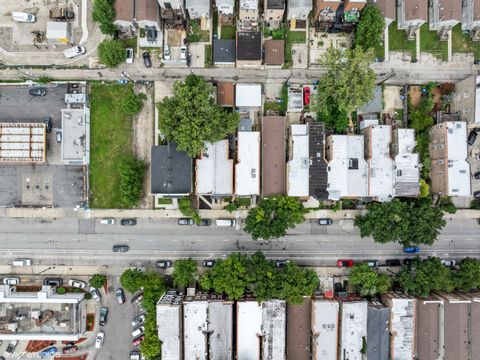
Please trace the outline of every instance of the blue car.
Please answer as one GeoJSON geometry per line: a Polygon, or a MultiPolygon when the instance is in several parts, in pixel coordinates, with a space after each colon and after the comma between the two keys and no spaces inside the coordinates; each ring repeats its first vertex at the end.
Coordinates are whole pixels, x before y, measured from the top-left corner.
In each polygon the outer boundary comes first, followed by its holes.
{"type": "Polygon", "coordinates": [[[409,247],[405,247],[403,248],[403,252],[408,253],[418,253],[420,252],[420,248],[417,246],[411,246],[409,247]]]}
{"type": "Polygon", "coordinates": [[[40,357],[43,358],[48,358],[54,356],[57,352],[57,348],[55,347],[51,347],[46,349],[42,351],[41,350],[40,357]]]}

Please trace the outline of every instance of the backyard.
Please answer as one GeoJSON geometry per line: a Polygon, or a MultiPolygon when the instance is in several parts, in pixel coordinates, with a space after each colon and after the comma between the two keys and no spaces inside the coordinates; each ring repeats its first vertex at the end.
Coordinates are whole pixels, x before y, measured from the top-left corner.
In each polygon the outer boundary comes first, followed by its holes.
{"type": "Polygon", "coordinates": [[[416,46],[415,41],[410,41],[407,39],[407,35],[406,31],[397,29],[397,23],[394,21],[389,27],[389,51],[396,51],[407,52],[411,54],[412,59],[416,58],[416,46]]]}
{"type": "Polygon", "coordinates": [[[199,20],[190,20],[189,23],[189,32],[187,36],[187,40],[190,42],[209,42],[210,40],[210,35],[209,31],[205,30],[201,30],[199,20]]]}
{"type": "Polygon", "coordinates": [[[285,53],[285,64],[291,66],[292,62],[292,45],[298,43],[302,44],[306,43],[306,32],[304,31],[293,31],[287,30],[286,34],[285,53]]]}
{"type": "Polygon", "coordinates": [[[120,177],[117,165],[123,160],[133,158],[132,139],[133,135],[132,118],[125,111],[121,101],[132,91],[131,85],[97,84],[92,84],[90,88],[91,112],[91,144],[90,167],[90,208],[125,208],[120,187],[120,177]]]}
{"type": "Polygon", "coordinates": [[[448,41],[439,41],[438,31],[430,31],[428,24],[423,24],[420,29],[420,44],[421,50],[430,53],[439,59],[444,61],[448,60],[448,41]]]}
{"type": "Polygon", "coordinates": [[[452,33],[452,48],[454,52],[464,53],[473,52],[476,59],[480,59],[480,42],[476,41],[472,41],[468,33],[464,33],[461,29],[461,24],[458,24],[453,28],[452,33]]]}
{"type": "Polygon", "coordinates": [[[221,39],[230,39],[235,40],[236,38],[236,29],[234,25],[222,25],[221,28],[221,39]]]}

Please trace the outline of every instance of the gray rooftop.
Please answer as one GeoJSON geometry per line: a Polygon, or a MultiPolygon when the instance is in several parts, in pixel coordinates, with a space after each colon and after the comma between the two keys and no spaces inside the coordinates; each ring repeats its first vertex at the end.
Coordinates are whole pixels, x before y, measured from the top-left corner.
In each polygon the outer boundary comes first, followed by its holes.
{"type": "Polygon", "coordinates": [[[181,358],[182,349],[181,346],[182,324],[182,304],[183,296],[175,291],[171,290],[163,294],[156,306],[158,337],[162,342],[161,352],[161,360],[177,360],[181,358]]]}
{"type": "Polygon", "coordinates": [[[285,0],[266,0],[267,2],[267,9],[284,9],[285,7],[285,0]]]}
{"type": "Polygon", "coordinates": [[[285,359],[286,329],[286,301],[282,300],[270,300],[262,302],[262,321],[263,347],[262,345],[263,355],[262,359],[280,360],[285,359]]]}
{"type": "Polygon", "coordinates": [[[374,91],[374,95],[372,99],[366,104],[358,109],[358,113],[363,114],[380,113],[382,110],[382,87],[380,86],[376,86],[374,91]]]}
{"type": "Polygon", "coordinates": [[[325,142],[324,123],[322,122],[312,122],[308,124],[309,138],[309,156],[310,160],[309,183],[309,194],[319,200],[328,198],[327,186],[328,180],[327,165],[325,160],[324,147],[325,142]]]}
{"type": "Polygon", "coordinates": [[[389,331],[388,327],[389,315],[389,309],[378,302],[369,303],[368,308],[367,337],[367,356],[368,360],[383,360],[389,358],[389,331]]]}
{"type": "Polygon", "coordinates": [[[189,194],[192,190],[192,159],[185,153],[177,150],[175,144],[171,143],[167,145],[152,146],[151,151],[151,194],[189,194]]]}
{"type": "Polygon", "coordinates": [[[234,64],[236,60],[236,41],[234,40],[214,39],[213,44],[213,63],[218,64],[234,64]]]}

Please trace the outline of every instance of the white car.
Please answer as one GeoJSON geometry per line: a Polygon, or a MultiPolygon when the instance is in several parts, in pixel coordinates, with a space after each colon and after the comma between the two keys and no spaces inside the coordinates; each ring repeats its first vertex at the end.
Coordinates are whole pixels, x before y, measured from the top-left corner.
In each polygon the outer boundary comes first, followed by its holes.
{"type": "Polygon", "coordinates": [[[165,45],[165,47],[163,53],[163,59],[166,60],[170,60],[171,56],[170,58],[170,49],[168,45],[165,45]]]}
{"type": "Polygon", "coordinates": [[[67,58],[73,58],[80,55],[85,54],[86,50],[84,46],[77,46],[64,50],[64,56],[67,58]]]}
{"type": "Polygon", "coordinates": [[[8,285],[16,285],[20,283],[20,279],[18,278],[4,278],[3,280],[3,284],[8,285]]]}
{"type": "Polygon", "coordinates": [[[95,348],[99,349],[102,348],[104,340],[105,334],[103,331],[101,331],[97,334],[95,342],[95,348]]]}
{"type": "Polygon", "coordinates": [[[133,48],[127,48],[126,51],[126,63],[130,64],[133,63],[134,53],[133,48]]]}
{"type": "Polygon", "coordinates": [[[100,222],[101,224],[106,225],[113,225],[115,224],[115,220],[112,218],[104,218],[106,219],[101,219],[100,222]]]}
{"type": "Polygon", "coordinates": [[[12,12],[12,19],[17,22],[21,22],[34,23],[37,21],[36,16],[29,13],[21,12],[12,12]]]}
{"type": "Polygon", "coordinates": [[[182,46],[180,49],[180,59],[185,60],[186,58],[186,54],[187,50],[186,46],[182,46]]]}
{"type": "Polygon", "coordinates": [[[456,261],[452,259],[443,259],[445,260],[441,260],[441,262],[444,266],[449,267],[454,267],[456,265],[456,261]]]}
{"type": "Polygon", "coordinates": [[[141,314],[137,316],[131,321],[132,328],[133,326],[134,328],[145,322],[146,317],[145,314],[141,314]]]}
{"type": "Polygon", "coordinates": [[[132,337],[135,338],[143,334],[144,332],[144,326],[141,326],[137,328],[132,331],[132,337]]]}
{"type": "Polygon", "coordinates": [[[96,288],[91,287],[89,291],[92,297],[95,301],[100,301],[101,299],[100,294],[96,288]]]}
{"type": "Polygon", "coordinates": [[[68,285],[72,287],[83,289],[86,287],[86,283],[83,281],[74,279],[70,279],[69,281],[68,279],[68,285]]]}

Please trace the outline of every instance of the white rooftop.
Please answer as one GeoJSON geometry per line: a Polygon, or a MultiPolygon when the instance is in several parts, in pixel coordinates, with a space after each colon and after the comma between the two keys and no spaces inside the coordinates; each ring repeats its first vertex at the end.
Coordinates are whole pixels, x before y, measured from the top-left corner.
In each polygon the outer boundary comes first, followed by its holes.
{"type": "Polygon", "coordinates": [[[89,163],[89,152],[90,112],[88,107],[84,107],[83,109],[61,109],[62,119],[62,132],[61,155],[62,162],[85,165],[89,163]]]}
{"type": "Polygon", "coordinates": [[[415,137],[415,130],[413,129],[400,128],[395,130],[397,141],[397,149],[398,155],[396,155],[394,160],[395,166],[395,196],[417,196],[419,193],[420,172],[419,167],[419,154],[414,152],[416,144],[415,137]]]}
{"type": "Polygon", "coordinates": [[[366,151],[370,153],[371,158],[367,160],[369,171],[369,196],[373,197],[382,202],[392,200],[394,195],[394,165],[393,160],[390,156],[391,130],[391,125],[374,125],[368,127],[364,130],[366,151]]]}
{"type": "Polygon", "coordinates": [[[237,360],[245,360],[260,359],[260,345],[259,343],[262,332],[262,309],[260,304],[254,300],[249,301],[237,301],[237,360]]]}
{"type": "Polygon", "coordinates": [[[0,162],[44,162],[46,157],[46,126],[42,123],[0,123],[0,162]]]}
{"type": "Polygon", "coordinates": [[[415,317],[416,307],[416,299],[402,298],[392,298],[391,300],[390,315],[391,353],[395,354],[395,358],[402,359],[412,359],[414,352],[414,342],[416,321],[415,317]]]}
{"type": "Polygon", "coordinates": [[[240,0],[240,9],[243,10],[257,10],[258,8],[258,0],[240,0]]]}
{"type": "Polygon", "coordinates": [[[448,196],[468,196],[471,194],[470,187],[470,166],[466,160],[467,156],[467,147],[466,136],[467,138],[466,122],[446,122],[447,130],[448,171],[448,196]]]}
{"type": "Polygon", "coordinates": [[[480,75],[477,75],[475,79],[475,107],[474,122],[476,123],[480,123],[480,75]]]}
{"type": "Polygon", "coordinates": [[[224,360],[232,355],[233,341],[233,303],[228,301],[210,301],[208,311],[209,330],[211,331],[210,338],[210,360],[224,360]]]}
{"type": "Polygon", "coordinates": [[[312,353],[314,359],[337,359],[339,312],[339,303],[335,300],[328,300],[312,299],[312,321],[311,325],[312,333],[312,353]]]}
{"type": "Polygon", "coordinates": [[[353,360],[362,360],[363,356],[361,352],[363,345],[363,338],[367,339],[367,316],[368,310],[367,301],[354,301],[352,302],[341,302],[342,311],[341,312],[340,354],[342,354],[342,358],[353,360]]]}
{"type": "Polygon", "coordinates": [[[287,165],[288,179],[287,187],[289,196],[297,196],[301,197],[305,196],[309,196],[309,168],[310,164],[309,153],[309,142],[308,125],[304,124],[291,124],[292,155],[291,158],[287,165]]]}
{"type": "Polygon", "coordinates": [[[303,109],[303,97],[302,88],[289,87],[288,90],[288,101],[287,108],[288,112],[301,112],[303,109]]]}
{"type": "Polygon", "coordinates": [[[262,320],[263,346],[262,345],[263,354],[262,359],[271,359],[280,360],[285,359],[286,347],[286,301],[282,300],[271,300],[262,302],[262,320]]]}
{"type": "Polygon", "coordinates": [[[360,197],[368,195],[367,163],[364,159],[364,139],[363,135],[331,135],[333,151],[333,157],[327,165],[328,179],[327,190],[329,194],[329,199],[333,200],[337,200],[343,197],[360,197]]]}
{"type": "Polygon", "coordinates": [[[235,166],[235,194],[241,196],[256,195],[260,195],[260,132],[251,132],[239,131],[237,138],[237,163],[235,166]]]}
{"type": "Polygon", "coordinates": [[[184,330],[183,334],[184,344],[184,360],[199,360],[206,359],[207,348],[206,339],[206,334],[208,330],[208,302],[206,301],[183,302],[183,318],[184,330]]]}
{"type": "Polygon", "coordinates": [[[236,107],[241,108],[257,108],[261,107],[262,103],[261,85],[257,84],[253,85],[241,84],[237,84],[235,91],[235,103],[236,107]]]}
{"type": "Polygon", "coordinates": [[[233,161],[228,158],[228,140],[222,140],[213,144],[210,143],[206,144],[206,149],[202,153],[201,158],[196,160],[196,186],[198,194],[219,195],[231,195],[233,192],[233,161]]]}
{"type": "Polygon", "coordinates": [[[162,296],[156,306],[158,337],[162,342],[161,353],[161,360],[177,360],[181,358],[181,339],[182,329],[181,306],[181,296],[177,296],[176,291],[169,291],[162,296]]]}

